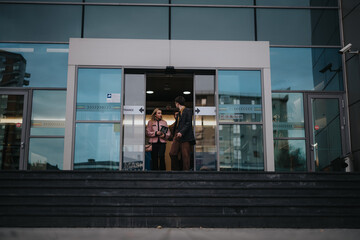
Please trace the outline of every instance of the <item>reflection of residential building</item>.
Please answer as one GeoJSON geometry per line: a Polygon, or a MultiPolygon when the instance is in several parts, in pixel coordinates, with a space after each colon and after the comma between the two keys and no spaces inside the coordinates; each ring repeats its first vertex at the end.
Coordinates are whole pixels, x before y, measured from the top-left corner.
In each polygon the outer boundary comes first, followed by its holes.
{"type": "Polygon", "coordinates": [[[30,77],[30,74],[26,73],[26,61],[24,57],[20,54],[4,51],[0,50],[0,87],[20,87],[29,85],[29,81],[24,79],[30,77]]]}
{"type": "Polygon", "coordinates": [[[95,161],[95,159],[88,159],[88,162],[84,162],[74,163],[74,168],[76,168],[78,170],[116,170],[119,168],[119,164],[117,162],[113,161],[95,161]]]}

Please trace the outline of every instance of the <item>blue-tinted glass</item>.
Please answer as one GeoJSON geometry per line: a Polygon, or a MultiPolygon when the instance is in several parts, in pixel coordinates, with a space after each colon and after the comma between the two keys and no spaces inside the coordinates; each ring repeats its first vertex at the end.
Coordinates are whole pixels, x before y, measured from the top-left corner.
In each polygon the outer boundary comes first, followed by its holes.
{"type": "Polygon", "coordinates": [[[340,45],[339,19],[337,10],[320,10],[298,9],[257,9],[257,35],[259,41],[270,41],[270,44],[283,45],[340,45]]]}
{"type": "Polygon", "coordinates": [[[214,5],[254,5],[254,0],[195,0],[197,1],[191,0],[172,0],[171,3],[176,4],[195,4],[214,5]]]}
{"type": "Polygon", "coordinates": [[[254,9],[228,8],[200,8],[178,7],[173,7],[171,10],[171,39],[188,40],[255,40],[254,27],[254,9]]]}
{"type": "Polygon", "coordinates": [[[84,37],[118,38],[150,39],[168,39],[168,23],[169,9],[166,7],[150,7],[128,6],[86,6],[85,9],[84,37]]]}
{"type": "Polygon", "coordinates": [[[13,65],[11,68],[15,73],[19,68],[16,61],[15,63],[13,59],[19,59],[22,63],[21,67],[20,67],[22,79],[14,79],[23,86],[24,79],[29,81],[29,87],[66,87],[67,79],[68,57],[68,44],[32,44],[4,43],[0,43],[0,49],[5,51],[8,53],[0,52],[0,58],[7,58],[9,62],[13,65]],[[31,74],[26,77],[25,73],[31,74]]]}
{"type": "Polygon", "coordinates": [[[34,90],[33,95],[32,109],[31,122],[31,131],[30,135],[56,135],[63,136],[65,131],[65,120],[66,98],[66,91],[34,90]]]}
{"type": "Polygon", "coordinates": [[[307,171],[306,160],[306,155],[305,140],[274,140],[274,149],[275,171],[307,171]]]}
{"type": "Polygon", "coordinates": [[[272,93],[272,102],[273,124],[273,133],[274,138],[279,137],[305,137],[304,122],[303,97],[302,93],[272,93]]]}
{"type": "Polygon", "coordinates": [[[219,143],[220,171],[260,171],[264,170],[263,136],[262,131],[262,125],[219,125],[219,143]]]}
{"type": "MultiPolygon", "coordinates": [[[[169,0],[107,0],[105,1],[103,0],[103,2],[109,3],[145,3],[149,4],[153,3],[164,4],[168,4],[169,2],[169,0]]],[[[101,0],[85,0],[85,2],[92,2],[97,3],[102,2],[101,0]]]]}
{"type": "Polygon", "coordinates": [[[63,167],[64,138],[31,138],[30,141],[29,155],[28,166],[28,170],[61,170],[63,167]]]}
{"type": "Polygon", "coordinates": [[[196,165],[196,169],[202,171],[217,171],[217,158],[216,133],[215,135],[216,129],[216,116],[195,116],[195,132],[196,142],[195,151],[196,165]]]}
{"type": "Polygon", "coordinates": [[[25,4],[27,5],[13,4],[0,4],[0,41],[55,41],[68,42],[70,37],[81,37],[82,7],[73,5],[45,5],[41,4],[35,5],[25,4]]]}
{"type": "Polygon", "coordinates": [[[339,49],[325,48],[270,48],[271,74],[271,80],[272,90],[305,90],[328,91],[343,91],[342,69],[341,56],[338,52],[339,49]]]}
{"type": "Polygon", "coordinates": [[[118,170],[119,168],[120,137],[120,124],[111,124],[89,123],[77,123],[76,125],[75,148],[74,169],[79,170],[118,170]]]}
{"type": "Polygon", "coordinates": [[[34,1],[39,2],[82,2],[82,0],[20,0],[23,2],[36,2],[34,1]]]}
{"type": "Polygon", "coordinates": [[[236,71],[220,70],[218,74],[219,105],[219,118],[220,122],[258,122],[262,121],[262,103],[261,80],[261,71],[236,71]]]}
{"type": "Polygon", "coordinates": [[[78,74],[77,102],[76,111],[76,120],[120,120],[121,94],[121,87],[122,69],[79,69],[78,74]]]}
{"type": "Polygon", "coordinates": [[[256,5],[261,6],[337,6],[338,4],[338,0],[256,0],[256,5]]]}

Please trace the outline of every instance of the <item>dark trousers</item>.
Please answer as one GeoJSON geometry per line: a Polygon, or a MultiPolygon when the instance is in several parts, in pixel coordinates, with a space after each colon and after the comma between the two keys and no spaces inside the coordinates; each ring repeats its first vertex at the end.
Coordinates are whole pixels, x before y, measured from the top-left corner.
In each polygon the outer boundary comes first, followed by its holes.
{"type": "Polygon", "coordinates": [[[156,142],[158,143],[152,143],[151,160],[152,158],[152,170],[166,170],[165,163],[165,155],[166,143],[156,142]]]}
{"type": "Polygon", "coordinates": [[[181,142],[175,137],[172,144],[171,149],[169,153],[171,160],[172,170],[180,170],[179,153],[181,153],[182,167],[183,170],[190,170],[191,150],[191,146],[190,142],[181,142]]]}

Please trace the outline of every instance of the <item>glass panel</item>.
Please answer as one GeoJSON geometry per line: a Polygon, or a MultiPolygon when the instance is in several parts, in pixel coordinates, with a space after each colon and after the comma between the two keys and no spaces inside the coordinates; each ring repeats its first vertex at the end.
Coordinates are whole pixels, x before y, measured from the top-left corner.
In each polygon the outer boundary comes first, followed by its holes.
{"type": "Polygon", "coordinates": [[[220,171],[263,171],[264,169],[263,137],[261,125],[219,125],[219,143],[220,147],[219,151],[220,159],[220,171]]]}
{"type": "Polygon", "coordinates": [[[28,170],[62,170],[63,166],[64,138],[31,138],[30,141],[29,155],[28,170]]]}
{"type": "Polygon", "coordinates": [[[222,70],[218,73],[219,107],[219,122],[262,122],[262,103],[261,80],[261,71],[232,71],[222,70]]]}
{"type": "Polygon", "coordinates": [[[19,168],[20,153],[22,130],[23,115],[24,95],[4,95],[0,95],[0,143],[1,141],[0,150],[0,170],[18,170],[19,168]]]}
{"type": "Polygon", "coordinates": [[[307,171],[306,162],[306,155],[305,140],[274,140],[274,145],[275,167],[275,171],[307,171]]]}
{"type": "Polygon", "coordinates": [[[196,169],[202,171],[217,170],[217,152],[215,139],[216,121],[216,116],[195,116],[195,133],[196,143],[195,147],[196,153],[195,155],[196,159],[196,169]]]}
{"type": "Polygon", "coordinates": [[[315,166],[317,171],[338,171],[344,169],[334,169],[337,165],[337,161],[341,157],[342,151],[342,144],[340,123],[339,100],[337,99],[322,99],[319,98],[311,100],[313,119],[313,141],[316,146],[313,152],[314,152],[315,166]]]}
{"type": "Polygon", "coordinates": [[[125,75],[125,84],[124,119],[123,123],[124,131],[123,158],[123,170],[142,170],[145,156],[144,152],[145,134],[145,113],[144,109],[145,99],[145,75],[135,75],[137,74],[132,75],[128,74],[129,75],[125,75]],[[128,109],[134,111],[125,111],[128,109]]]}
{"type": "Polygon", "coordinates": [[[67,87],[68,53],[68,44],[29,44],[7,43],[0,43],[0,77],[1,81],[0,86],[7,87],[20,87],[24,86],[35,87],[67,87]]]}
{"type": "Polygon", "coordinates": [[[0,41],[55,41],[68,42],[70,37],[81,37],[82,6],[66,5],[32,5],[28,4],[24,5],[18,4],[1,4],[0,11],[0,32],[2,33],[0,36],[0,41]]]}
{"type": "MultiPolygon", "coordinates": [[[[102,2],[111,3],[150,3],[148,4],[152,3],[167,4],[169,3],[169,0],[107,0],[102,2]]],[[[91,2],[98,3],[102,1],[100,0],[85,0],[85,2],[91,2]]]]}
{"type": "Polygon", "coordinates": [[[76,115],[76,120],[120,120],[121,96],[121,87],[122,69],[79,69],[78,74],[77,104],[76,115]]]}
{"type": "Polygon", "coordinates": [[[338,10],[318,10],[296,9],[256,9],[257,17],[257,35],[259,41],[270,41],[270,44],[287,45],[340,45],[339,21],[338,10]]]}
{"type": "Polygon", "coordinates": [[[313,48],[270,48],[271,72],[271,78],[272,90],[305,90],[328,91],[343,91],[342,69],[341,56],[338,52],[339,49],[313,48]]]}
{"type": "Polygon", "coordinates": [[[128,6],[85,6],[84,37],[91,38],[97,37],[106,38],[118,38],[151,39],[168,39],[169,9],[166,7],[150,7],[128,6]]]}
{"type": "Polygon", "coordinates": [[[33,95],[33,99],[31,121],[31,130],[30,135],[56,135],[63,136],[65,132],[65,121],[66,99],[66,91],[58,91],[38,90],[34,90],[33,95]]]}
{"type": "Polygon", "coordinates": [[[171,7],[171,38],[181,40],[255,40],[254,25],[254,9],[228,8],[201,8],[179,7],[171,7]]]}
{"type": "Polygon", "coordinates": [[[304,120],[303,97],[302,93],[272,93],[272,102],[273,124],[273,134],[274,138],[281,137],[305,137],[304,120]]]}
{"type": "Polygon", "coordinates": [[[192,4],[211,5],[254,5],[254,1],[252,0],[195,0],[197,1],[191,0],[172,0],[171,3],[174,4],[192,4]]]}
{"type": "Polygon", "coordinates": [[[199,170],[217,170],[217,149],[215,139],[216,122],[215,101],[215,76],[211,75],[195,75],[194,79],[195,83],[195,133],[196,143],[195,147],[196,169],[199,170]],[[202,109],[199,112],[199,106],[202,109]]]}
{"type": "Polygon", "coordinates": [[[98,123],[76,123],[75,149],[74,168],[76,170],[119,170],[120,138],[120,124],[98,123]]]}
{"type": "Polygon", "coordinates": [[[256,0],[256,5],[261,6],[338,6],[338,0],[290,0],[292,1],[286,0],[256,0]]]}

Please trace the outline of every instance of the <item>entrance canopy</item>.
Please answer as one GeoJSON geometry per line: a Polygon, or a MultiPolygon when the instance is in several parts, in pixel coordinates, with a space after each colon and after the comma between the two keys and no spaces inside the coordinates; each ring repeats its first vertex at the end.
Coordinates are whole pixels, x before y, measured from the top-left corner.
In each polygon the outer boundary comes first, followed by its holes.
{"type": "Polygon", "coordinates": [[[70,39],[69,56],[69,65],[96,65],[134,67],[160,67],[173,66],[176,68],[264,68],[270,69],[269,42],[241,41],[201,41],[179,40],[150,40],[128,39],[70,39]]]}
{"type": "MultiPolygon", "coordinates": [[[[74,150],[76,126],[76,108],[78,80],[78,69],[83,68],[152,69],[165,69],[170,66],[175,69],[214,70],[216,73],[216,83],[218,76],[218,72],[225,70],[255,70],[260,72],[261,91],[262,119],[260,124],[263,129],[263,136],[261,137],[263,142],[264,166],[264,171],[274,171],[271,92],[269,42],[231,41],[203,41],[181,40],[151,40],[129,39],[70,39],[67,90],[67,97],[66,120],[64,155],[64,170],[69,170],[73,169],[74,150]]],[[[87,121],[82,120],[77,123],[87,123],[87,121]]],[[[217,89],[214,94],[218,96],[217,89]]]]}

